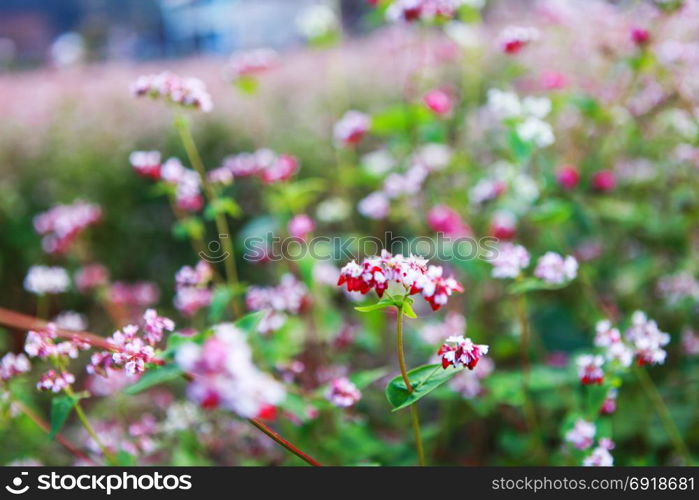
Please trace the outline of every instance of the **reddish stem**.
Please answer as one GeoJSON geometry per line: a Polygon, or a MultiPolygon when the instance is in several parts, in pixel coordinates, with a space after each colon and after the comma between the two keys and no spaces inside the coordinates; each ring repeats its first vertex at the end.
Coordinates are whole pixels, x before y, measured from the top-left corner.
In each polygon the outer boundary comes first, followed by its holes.
{"type": "Polygon", "coordinates": [[[309,464],[316,467],[322,466],[322,464],[308,455],[286,440],[260,420],[256,418],[248,419],[249,422],[272,439],[279,444],[309,464]]]}

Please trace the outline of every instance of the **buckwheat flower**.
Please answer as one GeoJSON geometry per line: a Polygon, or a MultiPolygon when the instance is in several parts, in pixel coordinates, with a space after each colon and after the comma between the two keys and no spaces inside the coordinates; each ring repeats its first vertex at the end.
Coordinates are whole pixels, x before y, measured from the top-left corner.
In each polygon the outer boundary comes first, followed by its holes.
{"type": "Polygon", "coordinates": [[[448,145],[437,143],[429,143],[422,146],[416,150],[412,157],[412,161],[419,164],[430,172],[442,170],[448,166],[452,159],[453,155],[453,151],[448,145]]]}
{"type": "Polygon", "coordinates": [[[578,419],[575,423],[573,428],[565,434],[565,440],[577,449],[582,450],[588,449],[592,446],[596,430],[595,424],[582,419],[578,419]]]}
{"type": "Polygon", "coordinates": [[[423,12],[423,6],[424,0],[394,0],[393,2],[386,11],[386,17],[389,22],[411,22],[420,19],[423,12]]]}
{"type": "Polygon", "coordinates": [[[6,381],[13,377],[30,371],[31,365],[27,357],[23,353],[15,354],[10,352],[4,355],[0,361],[0,379],[6,381]]]}
{"type": "Polygon", "coordinates": [[[475,368],[482,357],[488,353],[489,347],[485,345],[474,344],[470,338],[466,338],[462,336],[453,336],[446,339],[446,341],[440,348],[437,354],[441,357],[441,364],[444,369],[450,366],[458,367],[463,366],[471,370],[475,368]]]}
{"type": "Polygon", "coordinates": [[[516,126],[517,133],[521,140],[534,143],[538,147],[543,148],[549,146],[555,142],[555,139],[551,125],[544,121],[535,117],[531,117],[516,126]]]}
{"type": "Polygon", "coordinates": [[[559,90],[565,88],[568,84],[568,79],[565,74],[557,71],[545,71],[541,76],[541,85],[543,89],[548,90],[559,90]]]}
{"type": "Polygon", "coordinates": [[[299,167],[297,159],[290,155],[283,154],[276,157],[274,162],[262,169],[261,176],[264,183],[267,184],[284,181],[290,178],[298,171],[299,167]]]}
{"type": "Polygon", "coordinates": [[[41,375],[40,379],[36,386],[38,390],[44,390],[56,393],[60,392],[68,387],[76,381],[74,375],[66,371],[59,372],[52,369],[41,375]]]}
{"type": "Polygon", "coordinates": [[[86,228],[99,222],[102,217],[102,210],[98,205],[81,201],[77,201],[68,205],[56,205],[49,210],[36,216],[33,221],[34,227],[38,234],[42,235],[42,247],[48,254],[61,254],[66,252],[74,241],[86,228]]]}
{"type": "Polygon", "coordinates": [[[529,254],[523,246],[509,243],[499,245],[497,255],[490,260],[491,265],[493,265],[493,269],[491,273],[492,277],[502,279],[511,278],[515,278],[519,276],[522,270],[529,266],[530,260],[529,254]]]}
{"type": "Polygon", "coordinates": [[[99,375],[104,378],[108,377],[111,373],[116,371],[111,369],[114,365],[112,353],[107,351],[93,353],[90,358],[90,362],[86,367],[87,372],[92,375],[99,375]]]}
{"type": "Polygon", "coordinates": [[[410,196],[419,193],[429,173],[428,169],[420,163],[415,162],[403,173],[392,172],[384,181],[383,191],[389,199],[394,199],[404,195],[410,196]]]}
{"type": "Polygon", "coordinates": [[[369,129],[371,124],[371,117],[361,112],[352,110],[347,112],[334,126],[334,137],[337,144],[342,145],[346,147],[353,146],[359,143],[369,129]]]}
{"type": "Polygon", "coordinates": [[[652,365],[663,364],[667,356],[667,352],[663,349],[670,341],[670,334],[660,331],[655,321],[648,319],[646,315],[641,311],[636,311],[632,316],[632,323],[625,333],[625,339],[632,345],[637,362],[640,366],[647,364],[652,365]]]}
{"type": "Polygon", "coordinates": [[[509,26],[502,30],[498,38],[498,44],[503,52],[510,54],[515,54],[521,51],[525,46],[539,38],[539,31],[535,28],[531,27],[509,26]]]}
{"type": "Polygon", "coordinates": [[[547,97],[525,96],[521,102],[523,115],[529,117],[541,119],[545,118],[550,112],[552,108],[552,101],[547,97]]]}
{"type": "Polygon", "coordinates": [[[601,407],[600,412],[601,415],[609,415],[613,414],[616,410],[617,405],[616,401],[618,396],[618,390],[615,388],[610,388],[606,397],[601,407]]]}
{"type": "Polygon", "coordinates": [[[504,182],[490,179],[482,179],[469,191],[469,200],[472,205],[478,206],[488,201],[495,199],[501,195],[506,191],[506,185],[504,182]]]}
{"type": "Polygon", "coordinates": [[[613,190],[616,185],[616,177],[614,173],[610,170],[601,170],[592,175],[592,185],[595,190],[603,192],[607,192],[613,190]]]}
{"type": "Polygon", "coordinates": [[[500,119],[504,119],[521,116],[522,112],[522,104],[516,93],[495,89],[489,89],[487,95],[487,106],[490,112],[496,117],[500,119]]]}
{"type": "Polygon", "coordinates": [[[168,318],[159,316],[155,309],[147,309],[144,314],[143,318],[144,322],[144,332],[143,337],[149,344],[154,345],[158,343],[162,338],[164,331],[173,331],[175,326],[173,321],[168,318]]]}
{"type": "Polygon", "coordinates": [[[388,215],[390,210],[390,203],[388,198],[382,191],[375,191],[359,201],[357,207],[359,213],[365,217],[377,220],[385,219],[388,215]]]}
{"type": "Polygon", "coordinates": [[[224,74],[228,80],[234,82],[243,77],[255,76],[265,72],[276,66],[279,62],[279,55],[275,50],[266,48],[259,48],[257,49],[235,53],[231,56],[227,65],[224,69],[224,74]]]}
{"type": "Polygon", "coordinates": [[[443,277],[443,268],[440,266],[434,266],[430,265],[426,273],[418,277],[413,284],[411,290],[419,292],[422,296],[430,305],[432,310],[436,311],[446,304],[449,296],[456,292],[463,292],[463,286],[452,277],[443,277]]]}
{"type": "Polygon", "coordinates": [[[118,304],[135,307],[146,307],[151,305],[157,303],[160,297],[160,291],[157,285],[154,283],[146,281],[131,283],[117,281],[112,284],[109,289],[108,296],[110,301],[118,304]]]}
{"type": "Polygon", "coordinates": [[[616,362],[625,367],[629,367],[633,360],[634,352],[625,342],[617,342],[610,345],[607,349],[605,356],[609,362],[616,362]]]}
{"type": "Polygon", "coordinates": [[[29,331],[26,336],[24,350],[31,357],[37,357],[44,359],[57,354],[56,348],[53,340],[57,338],[57,332],[56,325],[52,323],[48,323],[43,329],[29,331]]]}
{"type": "Polygon", "coordinates": [[[160,180],[161,160],[161,153],[158,151],[135,151],[130,154],[129,159],[131,165],[139,175],[157,180],[160,180]]]}
{"type": "Polygon", "coordinates": [[[263,287],[253,286],[249,288],[246,294],[246,307],[253,311],[265,311],[265,315],[257,328],[259,333],[266,334],[277,330],[285,324],[287,317],[286,313],[297,314],[309,302],[308,288],[291,274],[285,274],[281,279],[279,285],[272,287],[263,287]]]}
{"type": "Polygon", "coordinates": [[[340,377],[332,380],[329,388],[325,397],[335,406],[342,408],[347,408],[355,405],[361,398],[361,393],[357,387],[346,377],[340,377]]]}
{"type": "Polygon", "coordinates": [[[79,269],[74,276],[74,280],[76,287],[80,293],[85,293],[93,289],[106,285],[109,280],[109,272],[102,264],[89,264],[79,269]]]}
{"type": "Polygon", "coordinates": [[[131,377],[141,374],[145,371],[145,364],[153,361],[154,357],[154,350],[152,346],[144,342],[143,339],[137,336],[138,328],[136,325],[128,325],[117,331],[108,340],[116,351],[112,355],[112,359],[115,365],[124,368],[126,374],[131,377]]]}
{"type": "Polygon", "coordinates": [[[451,95],[447,92],[440,89],[435,89],[430,91],[423,96],[423,102],[426,107],[435,114],[441,117],[451,114],[454,104],[451,95]]]}
{"type": "Polygon", "coordinates": [[[268,412],[270,407],[278,406],[286,396],[283,386],[270,376],[258,370],[253,363],[251,350],[245,338],[245,334],[232,324],[220,324],[213,327],[214,335],[208,338],[203,345],[188,343],[181,346],[177,351],[175,357],[177,364],[184,370],[193,375],[193,380],[189,385],[187,391],[188,397],[205,409],[222,408],[230,410],[245,418],[254,418],[268,412]]]}
{"type": "Polygon", "coordinates": [[[27,291],[38,295],[49,294],[55,294],[65,292],[70,285],[70,279],[66,270],[60,267],[36,266],[32,266],[24,280],[24,287],[27,291]]]}
{"type": "Polygon", "coordinates": [[[650,38],[650,34],[648,30],[638,27],[633,27],[630,33],[630,37],[634,44],[641,46],[645,45],[649,42],[650,38]]]}
{"type": "Polygon", "coordinates": [[[361,159],[361,165],[366,172],[376,177],[383,176],[392,170],[396,167],[396,160],[392,154],[385,149],[380,149],[363,155],[361,159]]]}
{"type": "Polygon", "coordinates": [[[591,454],[584,458],[582,465],[585,466],[593,466],[597,467],[604,466],[613,466],[614,462],[613,457],[608,450],[614,449],[614,443],[608,438],[601,438],[597,447],[593,450],[591,454]]]}
{"type": "Polygon", "coordinates": [[[572,256],[563,257],[555,252],[548,252],[538,259],[537,265],[534,271],[535,276],[552,285],[559,285],[574,279],[577,276],[578,264],[577,260],[572,256]]]}
{"type": "Polygon", "coordinates": [[[473,399],[483,392],[481,381],[493,372],[495,367],[493,362],[490,358],[484,357],[480,361],[473,370],[465,370],[448,381],[449,387],[466,399],[473,399]]]}
{"type": "Polygon", "coordinates": [[[699,283],[690,272],[682,272],[677,274],[662,277],[658,282],[657,287],[658,291],[669,304],[675,304],[686,298],[699,302],[699,283]]]}
{"type": "Polygon", "coordinates": [[[576,360],[576,364],[578,368],[578,377],[583,385],[601,384],[604,377],[604,373],[601,366],[604,364],[604,358],[600,355],[581,355],[576,360]]]}
{"type": "Polygon", "coordinates": [[[427,223],[434,232],[443,233],[449,237],[458,238],[469,236],[473,234],[471,229],[461,218],[458,212],[445,205],[437,205],[430,209],[427,215],[427,223]]]}
{"type": "Polygon", "coordinates": [[[315,223],[307,214],[300,214],[293,217],[288,224],[288,231],[291,237],[305,240],[309,234],[313,232],[315,228],[315,223]]]}
{"type": "Polygon", "coordinates": [[[54,318],[53,322],[57,327],[65,330],[80,331],[85,331],[87,328],[87,321],[84,315],[74,311],[64,311],[54,318]]]}
{"type": "Polygon", "coordinates": [[[682,334],[682,347],[685,354],[689,356],[694,356],[699,355],[699,336],[689,329],[685,329],[682,334]]]}
{"type": "Polygon", "coordinates": [[[610,321],[605,319],[597,322],[596,327],[596,333],[594,343],[597,347],[608,347],[613,344],[621,341],[621,334],[618,329],[613,327],[610,321]]]}
{"type": "Polygon", "coordinates": [[[209,288],[189,287],[184,287],[177,290],[174,300],[174,306],[179,312],[185,316],[190,317],[194,316],[199,310],[209,306],[213,297],[213,293],[209,288]]]}
{"type": "Polygon", "coordinates": [[[490,225],[489,231],[490,235],[499,240],[511,240],[516,236],[517,230],[517,218],[513,213],[507,210],[498,210],[493,215],[490,225]]]}
{"type": "Polygon", "coordinates": [[[188,108],[196,109],[207,113],[213,109],[213,102],[203,82],[196,78],[183,78],[168,72],[157,74],[140,76],[131,86],[131,93],[137,97],[145,96],[155,99],[162,99],[166,102],[188,108]]]}
{"type": "Polygon", "coordinates": [[[558,169],[556,173],[556,177],[558,184],[566,190],[570,190],[574,188],[578,185],[580,179],[580,175],[578,171],[575,166],[571,165],[564,165],[558,169]]]}

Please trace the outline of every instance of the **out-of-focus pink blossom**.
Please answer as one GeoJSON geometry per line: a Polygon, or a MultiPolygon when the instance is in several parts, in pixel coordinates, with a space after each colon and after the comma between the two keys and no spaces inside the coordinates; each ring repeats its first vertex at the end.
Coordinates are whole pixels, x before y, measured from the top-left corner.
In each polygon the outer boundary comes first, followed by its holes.
{"type": "Polygon", "coordinates": [[[41,375],[40,379],[37,384],[37,389],[49,391],[56,393],[60,392],[68,387],[76,381],[74,375],[66,371],[59,372],[53,369],[41,375]]]}
{"type": "Polygon", "coordinates": [[[81,201],[77,201],[69,205],[57,205],[45,212],[36,216],[33,221],[35,230],[42,236],[42,247],[47,253],[56,254],[64,254],[82,231],[102,220],[102,210],[98,205],[81,201]]]}
{"type": "Polygon", "coordinates": [[[282,327],[286,321],[286,313],[298,314],[309,301],[308,291],[305,285],[290,274],[285,274],[278,285],[273,287],[262,287],[254,286],[249,288],[246,295],[246,305],[249,310],[266,312],[265,316],[258,326],[258,332],[265,334],[275,331],[282,327]]]}
{"type": "Polygon", "coordinates": [[[355,405],[361,398],[361,393],[357,387],[346,377],[341,377],[331,381],[330,386],[326,395],[327,399],[335,406],[342,408],[347,408],[355,405]]]}
{"type": "Polygon", "coordinates": [[[598,191],[605,192],[612,191],[616,186],[616,177],[613,171],[609,170],[601,170],[592,175],[592,180],[591,180],[593,188],[598,191]]]}
{"type": "Polygon", "coordinates": [[[460,215],[453,209],[445,205],[438,205],[431,208],[427,215],[427,220],[428,224],[433,231],[443,233],[450,237],[458,238],[472,235],[472,229],[462,220],[460,215]]]}
{"type": "Polygon", "coordinates": [[[388,216],[390,209],[390,203],[388,198],[382,191],[377,191],[370,194],[358,202],[358,210],[360,214],[368,218],[378,220],[386,218],[388,216]]]}
{"type": "Polygon", "coordinates": [[[164,72],[157,74],[140,76],[130,87],[131,93],[137,97],[146,96],[155,99],[162,99],[169,103],[208,112],[213,109],[213,102],[203,82],[196,78],[183,78],[168,72],[164,72]]]}
{"type": "Polygon", "coordinates": [[[232,81],[236,81],[243,77],[255,76],[265,72],[271,69],[277,65],[279,61],[279,55],[275,50],[264,48],[261,48],[248,51],[234,53],[224,69],[224,73],[227,78],[232,81]]]}
{"type": "Polygon", "coordinates": [[[160,292],[156,284],[151,282],[146,281],[131,283],[117,281],[112,284],[109,289],[109,300],[114,303],[134,307],[146,307],[155,304],[159,300],[160,292]]]}
{"type": "Polygon", "coordinates": [[[173,331],[175,326],[174,322],[168,318],[159,316],[156,310],[152,309],[147,309],[144,314],[143,318],[144,322],[144,338],[149,344],[154,345],[161,341],[164,331],[173,331]]]}
{"type": "Polygon", "coordinates": [[[565,88],[568,84],[568,79],[563,73],[555,71],[544,71],[541,76],[541,87],[545,90],[559,90],[565,88]]]}
{"type": "Polygon", "coordinates": [[[27,357],[23,353],[15,354],[10,352],[4,355],[0,361],[0,379],[6,381],[15,376],[30,371],[31,365],[27,357]]]}
{"type": "Polygon", "coordinates": [[[307,236],[315,230],[315,222],[307,214],[300,214],[293,217],[288,224],[288,232],[292,238],[306,239],[307,236]]]}
{"type": "Polygon", "coordinates": [[[509,243],[504,243],[498,247],[497,254],[489,262],[494,266],[491,275],[495,278],[501,279],[518,277],[523,269],[529,266],[530,258],[529,254],[523,246],[509,243]]]}
{"type": "Polygon", "coordinates": [[[337,144],[347,147],[356,145],[360,142],[369,129],[371,124],[371,118],[364,113],[352,110],[347,112],[334,126],[334,137],[337,144]]]}
{"type": "Polygon", "coordinates": [[[572,165],[564,165],[557,170],[556,174],[556,178],[559,185],[568,190],[575,188],[578,184],[580,179],[580,175],[576,167],[572,165]]]}
{"type": "Polygon", "coordinates": [[[631,39],[635,45],[640,46],[646,45],[650,40],[650,35],[649,31],[643,28],[637,27],[632,27],[630,34],[631,39]]]}
{"type": "Polygon", "coordinates": [[[438,116],[445,116],[451,113],[454,105],[453,98],[447,91],[440,89],[435,89],[430,91],[423,96],[423,102],[425,106],[438,116]]]}
{"type": "Polygon", "coordinates": [[[576,448],[580,450],[584,450],[590,448],[594,441],[594,437],[596,433],[596,429],[595,424],[579,418],[575,423],[573,428],[565,435],[565,440],[571,444],[576,448]]]}
{"type": "Polygon", "coordinates": [[[503,52],[511,55],[519,53],[525,46],[539,38],[539,31],[533,27],[509,26],[502,30],[499,36],[499,46],[503,52]]]}
{"type": "Polygon", "coordinates": [[[131,165],[138,174],[148,178],[158,180],[160,179],[161,161],[161,155],[159,151],[135,151],[130,154],[129,160],[131,165]]]}
{"type": "Polygon", "coordinates": [[[514,239],[517,233],[517,220],[515,216],[512,212],[508,211],[498,210],[493,216],[491,220],[489,232],[491,236],[500,240],[505,240],[505,241],[514,239]]]}
{"type": "Polygon", "coordinates": [[[578,369],[578,375],[580,382],[584,385],[601,384],[604,377],[604,373],[602,369],[602,366],[604,362],[604,358],[600,355],[582,355],[577,358],[576,362],[578,369]]]}
{"type": "Polygon", "coordinates": [[[564,257],[554,252],[548,252],[540,257],[535,268],[534,275],[548,283],[554,285],[559,285],[574,279],[577,275],[578,265],[577,260],[571,256],[564,257]]]}
{"type": "Polygon", "coordinates": [[[31,266],[24,281],[24,287],[27,291],[38,295],[49,294],[58,294],[66,291],[70,285],[70,277],[64,268],[56,266],[51,267],[47,266],[31,266]]]}
{"type": "Polygon", "coordinates": [[[107,284],[109,280],[109,273],[106,267],[100,264],[90,264],[81,268],[75,273],[74,280],[77,288],[79,292],[84,293],[107,284]]]}

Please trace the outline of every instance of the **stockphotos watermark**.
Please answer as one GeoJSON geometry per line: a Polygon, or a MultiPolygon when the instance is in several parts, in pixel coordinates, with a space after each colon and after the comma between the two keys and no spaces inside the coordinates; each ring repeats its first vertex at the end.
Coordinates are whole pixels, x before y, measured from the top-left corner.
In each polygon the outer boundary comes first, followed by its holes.
{"type": "Polygon", "coordinates": [[[159,472],[137,473],[126,472],[101,474],[95,473],[81,473],[79,468],[73,473],[59,473],[54,471],[50,473],[37,475],[35,484],[30,484],[29,473],[25,471],[18,472],[5,487],[6,491],[14,495],[21,495],[33,490],[48,491],[70,491],[77,490],[97,492],[103,492],[109,495],[117,491],[150,491],[154,490],[167,491],[184,491],[192,489],[192,476],[188,474],[163,474],[159,472]]]}
{"type": "MultiPolygon", "coordinates": [[[[421,236],[410,238],[395,235],[391,232],[386,232],[383,238],[375,236],[316,236],[308,239],[297,237],[282,237],[270,232],[264,235],[245,238],[243,242],[243,258],[249,262],[272,261],[299,261],[309,257],[321,261],[345,262],[379,254],[384,248],[393,254],[418,255],[428,260],[453,261],[467,261],[476,259],[491,260],[497,257],[499,240],[494,237],[464,237],[454,238],[440,232],[433,236],[421,236]]],[[[230,258],[230,253],[223,251],[218,239],[207,244],[207,250],[199,253],[201,259],[211,263],[219,263],[230,258]]],[[[230,238],[228,234],[220,234],[219,239],[230,238]]]]}

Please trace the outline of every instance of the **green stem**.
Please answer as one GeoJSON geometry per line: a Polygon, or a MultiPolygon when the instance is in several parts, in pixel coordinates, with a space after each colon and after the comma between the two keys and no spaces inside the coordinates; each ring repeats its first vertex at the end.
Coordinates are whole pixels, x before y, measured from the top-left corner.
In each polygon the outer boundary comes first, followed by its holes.
{"type": "MultiPolygon", "coordinates": [[[[398,307],[397,322],[396,333],[397,331],[397,353],[401,375],[408,391],[412,393],[414,389],[411,384],[407,372],[403,342],[403,314],[402,307],[398,307]]],[[[418,413],[415,402],[410,406],[411,412],[411,420],[415,438],[419,465],[422,466],[426,465],[424,451],[421,435],[418,413]]]]}
{"type": "Polygon", "coordinates": [[[89,421],[73,391],[69,386],[65,391],[68,396],[75,399],[75,411],[78,418],[88,434],[95,442],[101,450],[104,457],[110,465],[118,465],[118,462],[112,452],[107,449],[100,439],[89,421]]]}
{"type": "Polygon", "coordinates": [[[542,456],[542,445],[537,415],[531,397],[529,389],[529,352],[530,330],[527,314],[526,298],[524,292],[517,295],[517,312],[520,329],[520,360],[522,372],[522,389],[524,397],[524,411],[528,429],[532,436],[536,441],[535,450],[535,454],[538,458],[542,456]]]}
{"type": "Polygon", "coordinates": [[[643,368],[636,366],[634,370],[646,394],[653,404],[657,413],[660,418],[667,433],[671,440],[676,451],[683,459],[686,465],[692,465],[691,456],[678,428],[675,423],[668,408],[656,386],[648,374],[643,368]]]}
{"type": "MultiPolygon", "coordinates": [[[[203,188],[208,201],[211,203],[216,200],[217,196],[213,186],[208,181],[205,167],[195,143],[186,117],[179,115],[175,121],[175,125],[178,132],[187,155],[192,166],[200,175],[203,188]]],[[[214,217],[220,244],[224,251],[229,256],[223,260],[226,273],[226,277],[229,285],[237,291],[238,277],[235,262],[235,255],[230,228],[225,214],[216,212],[214,217]]],[[[232,302],[235,316],[238,317],[242,316],[242,310],[237,293],[232,302]]]]}

